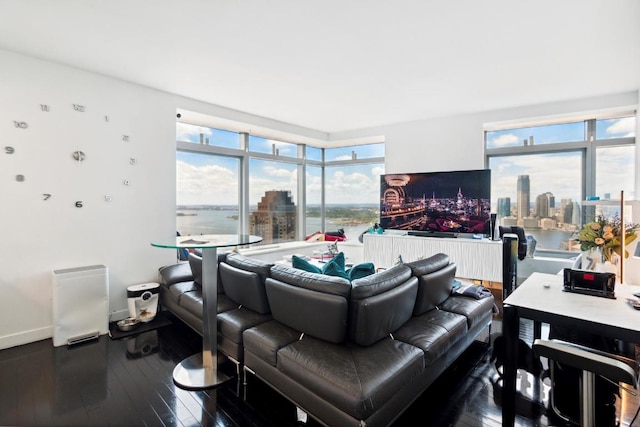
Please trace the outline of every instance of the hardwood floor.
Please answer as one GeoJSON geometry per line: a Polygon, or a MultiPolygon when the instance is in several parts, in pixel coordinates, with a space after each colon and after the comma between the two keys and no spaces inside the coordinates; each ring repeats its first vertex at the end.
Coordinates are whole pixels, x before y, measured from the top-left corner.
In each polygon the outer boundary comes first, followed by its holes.
{"type": "MultiPolygon", "coordinates": [[[[176,319],[171,325],[130,338],[114,340],[105,335],[94,341],[70,347],[53,347],[51,339],[0,351],[0,425],[7,426],[297,426],[295,407],[255,377],[250,377],[244,400],[242,388],[235,379],[215,389],[203,391],[186,391],[174,386],[171,375],[177,362],[201,349],[201,338],[176,319]]],[[[394,427],[411,425],[432,426],[501,426],[500,389],[497,372],[490,358],[492,347],[486,343],[476,342],[394,423],[394,427]]],[[[523,397],[519,399],[517,426],[564,426],[560,420],[548,414],[544,406],[532,404],[523,397]]],[[[624,426],[628,426],[636,411],[638,399],[624,392],[617,405],[624,426]]],[[[531,384],[523,395],[538,390],[546,403],[547,387],[531,376],[525,375],[520,384],[531,384]]],[[[225,360],[221,368],[233,374],[234,366],[225,360]]],[[[499,334],[500,322],[494,323],[494,335],[499,334]]],[[[317,423],[310,419],[307,426],[316,427],[317,423]]],[[[531,333],[523,326],[524,334],[531,333]]]]}

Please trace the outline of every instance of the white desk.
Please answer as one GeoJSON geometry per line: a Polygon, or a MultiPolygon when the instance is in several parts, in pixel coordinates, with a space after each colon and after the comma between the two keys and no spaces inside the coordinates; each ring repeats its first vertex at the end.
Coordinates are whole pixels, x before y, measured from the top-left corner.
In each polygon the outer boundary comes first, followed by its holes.
{"type": "Polygon", "coordinates": [[[577,294],[563,291],[563,275],[534,273],[516,289],[504,302],[503,334],[505,339],[505,346],[502,403],[503,426],[513,426],[515,418],[516,384],[516,362],[518,355],[519,318],[525,318],[550,324],[564,325],[632,343],[640,343],[640,312],[631,306],[630,301],[637,300],[632,294],[640,291],[640,287],[621,284],[617,284],[615,290],[616,299],[577,294]]]}

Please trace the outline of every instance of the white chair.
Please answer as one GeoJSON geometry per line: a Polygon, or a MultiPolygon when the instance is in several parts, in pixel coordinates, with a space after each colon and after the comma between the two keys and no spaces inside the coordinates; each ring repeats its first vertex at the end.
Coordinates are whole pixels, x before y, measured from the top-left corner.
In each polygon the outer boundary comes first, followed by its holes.
{"type": "MultiPolygon", "coordinates": [[[[582,371],[580,386],[581,397],[580,410],[580,425],[584,427],[590,427],[595,425],[595,376],[598,375],[614,383],[625,390],[630,391],[618,383],[625,383],[638,390],[638,378],[639,368],[637,363],[633,360],[576,344],[558,340],[549,340],[535,339],[533,349],[538,356],[547,358],[549,362],[552,384],[554,379],[553,365],[550,361],[555,361],[575,368],[582,371]]],[[[564,417],[553,405],[553,409],[559,416],[564,417]]]]}

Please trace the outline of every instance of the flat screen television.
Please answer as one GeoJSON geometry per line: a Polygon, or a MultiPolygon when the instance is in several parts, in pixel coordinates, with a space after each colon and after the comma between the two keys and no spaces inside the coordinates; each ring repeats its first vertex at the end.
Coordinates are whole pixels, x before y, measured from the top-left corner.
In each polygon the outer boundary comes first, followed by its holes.
{"type": "Polygon", "coordinates": [[[393,174],[381,174],[380,225],[383,229],[408,230],[410,234],[425,235],[460,234],[482,234],[490,237],[491,197],[491,169],[478,170],[393,174]]]}

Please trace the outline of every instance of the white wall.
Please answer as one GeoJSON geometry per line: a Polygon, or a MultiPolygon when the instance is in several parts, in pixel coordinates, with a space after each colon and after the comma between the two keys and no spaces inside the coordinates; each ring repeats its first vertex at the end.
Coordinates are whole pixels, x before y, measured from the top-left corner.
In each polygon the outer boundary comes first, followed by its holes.
{"type": "Polygon", "coordinates": [[[110,275],[110,311],[124,310],[126,306],[126,286],[156,280],[157,267],[175,261],[175,253],[150,247],[151,240],[175,229],[175,106],[166,95],[134,85],[38,60],[0,51],[0,137],[2,144],[0,155],[0,186],[2,235],[0,253],[0,349],[51,336],[51,274],[53,270],[99,264],[107,265],[110,275]],[[86,153],[86,160],[77,163],[71,155],[76,149],[86,153]],[[85,106],[85,112],[74,111],[74,104],[85,106]],[[26,129],[16,127],[14,121],[27,123],[26,129]],[[7,145],[15,149],[14,154],[6,154],[7,145]],[[25,175],[23,183],[16,180],[17,174],[25,175]],[[49,111],[42,111],[40,104],[48,105],[49,111]],[[130,165],[130,158],[136,158],[136,165],[130,165]],[[107,194],[113,198],[109,203],[104,199],[107,194]],[[42,194],[52,194],[47,201],[42,194]],[[75,207],[78,201],[82,202],[82,208],[75,207]],[[128,135],[129,141],[123,141],[123,135],[128,135]],[[130,185],[124,185],[124,179],[130,180],[130,185]]]}

